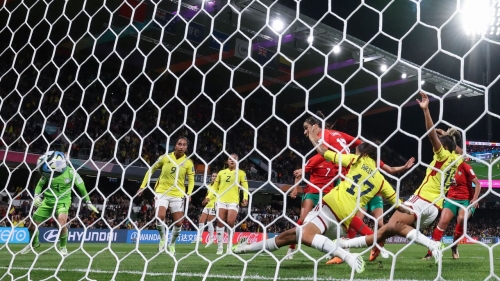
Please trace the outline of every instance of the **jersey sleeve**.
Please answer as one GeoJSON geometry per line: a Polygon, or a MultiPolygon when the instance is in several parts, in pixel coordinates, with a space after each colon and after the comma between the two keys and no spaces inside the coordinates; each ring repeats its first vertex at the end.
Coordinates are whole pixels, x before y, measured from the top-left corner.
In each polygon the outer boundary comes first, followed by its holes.
{"type": "Polygon", "coordinates": [[[195,183],[195,173],[194,164],[191,160],[187,160],[187,168],[186,166],[187,171],[188,183],[188,188],[187,195],[191,195],[193,191],[195,183]]]}
{"type": "Polygon", "coordinates": [[[385,164],[381,159],[379,162],[379,167],[382,168],[385,164]]]}
{"type": "Polygon", "coordinates": [[[90,200],[84,183],[82,178],[81,177],[76,171],[72,171],[71,173],[73,176],[74,180],[74,184],[84,200],[84,202],[89,202],[90,200]]]}
{"type": "Polygon", "coordinates": [[[35,195],[39,195],[42,191],[43,188],[47,182],[47,179],[46,178],[42,176],[38,182],[35,188],[35,195]]]}
{"type": "Polygon", "coordinates": [[[333,163],[339,163],[339,157],[340,155],[341,164],[343,167],[347,167],[351,165],[358,156],[353,154],[340,154],[333,151],[328,150],[324,155],[324,158],[329,161],[333,163]]]}
{"type": "Polygon", "coordinates": [[[436,161],[440,162],[444,161],[449,157],[451,153],[445,149],[444,148],[442,145],[437,151],[434,151],[434,157],[436,161]]]}
{"type": "Polygon", "coordinates": [[[391,203],[391,205],[395,205],[396,208],[399,207],[400,203],[401,203],[399,199],[396,195],[396,192],[390,184],[384,180],[383,180],[381,184],[381,185],[380,189],[378,193],[382,194],[382,195],[385,199],[391,203]]]}
{"type": "Polygon", "coordinates": [[[140,187],[140,189],[144,189],[150,180],[150,176],[158,169],[162,167],[166,158],[167,157],[163,156],[158,159],[158,160],[146,173],[144,177],[143,181],[140,187]]]}
{"type": "Polygon", "coordinates": [[[352,136],[348,134],[341,132],[338,133],[345,139],[345,140],[348,145],[350,144],[350,147],[353,148],[354,148],[360,145],[363,142],[359,139],[356,139],[352,136]]]}
{"type": "Polygon", "coordinates": [[[325,157],[324,159],[320,154],[316,154],[306,162],[306,164],[304,168],[304,172],[306,173],[310,173],[313,169],[315,167],[316,167],[324,161],[325,161],[325,157]]]}
{"type": "Polygon", "coordinates": [[[240,170],[239,181],[242,187],[243,191],[243,198],[246,200],[248,200],[248,188],[249,190],[248,184],[247,177],[245,172],[240,170]]]}

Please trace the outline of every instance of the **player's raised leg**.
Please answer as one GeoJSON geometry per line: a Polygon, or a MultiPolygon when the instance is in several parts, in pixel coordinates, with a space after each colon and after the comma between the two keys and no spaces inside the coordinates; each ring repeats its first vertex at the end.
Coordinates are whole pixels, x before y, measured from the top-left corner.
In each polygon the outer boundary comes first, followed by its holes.
{"type": "MultiPolygon", "coordinates": [[[[297,222],[297,225],[301,226],[306,217],[309,213],[317,204],[319,200],[319,194],[307,193],[302,196],[302,200],[301,211],[299,219],[297,222]]],[[[296,246],[295,242],[289,246],[289,248],[287,252],[287,259],[292,259],[294,251],[295,251],[296,246]]]]}
{"type": "MultiPolygon", "coordinates": [[[[359,210],[355,217],[351,220],[349,227],[348,234],[348,239],[353,239],[356,235],[356,233],[360,233],[363,236],[373,234],[373,232],[363,221],[364,214],[361,212],[359,210]]],[[[339,257],[333,257],[333,258],[329,260],[326,264],[339,264],[343,263],[343,260],[339,257]]],[[[349,252],[349,248],[344,249],[349,252]]]]}
{"type": "Polygon", "coordinates": [[[355,268],[356,272],[360,273],[364,271],[364,262],[360,256],[350,253],[338,246],[336,242],[332,241],[331,238],[336,238],[338,224],[334,215],[328,206],[323,206],[321,210],[310,212],[302,226],[290,229],[273,238],[251,244],[241,243],[233,247],[234,254],[253,253],[261,251],[265,249],[270,252],[275,251],[284,246],[299,242],[299,237],[302,244],[316,249],[326,254],[337,256],[344,260],[350,267],[355,268]],[[326,237],[321,233],[328,233],[331,237],[326,237]]]}
{"type": "Polygon", "coordinates": [[[421,227],[424,228],[434,221],[437,216],[438,212],[436,208],[433,209],[431,204],[423,200],[419,201],[413,196],[403,204],[407,205],[411,203],[416,213],[412,214],[401,212],[404,210],[397,210],[386,225],[379,229],[375,238],[374,234],[347,240],[341,240],[341,247],[346,248],[359,248],[371,246],[373,243],[382,242],[388,238],[397,235],[408,238],[410,240],[414,240],[416,243],[424,246],[431,250],[436,263],[441,259],[442,253],[441,254],[442,243],[433,240],[427,237],[411,226],[416,222],[416,214],[421,213],[421,227]]]}

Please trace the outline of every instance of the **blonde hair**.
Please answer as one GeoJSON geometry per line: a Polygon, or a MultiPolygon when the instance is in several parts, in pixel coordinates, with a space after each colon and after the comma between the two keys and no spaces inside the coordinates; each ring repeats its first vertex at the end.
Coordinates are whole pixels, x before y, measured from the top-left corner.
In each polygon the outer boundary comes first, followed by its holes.
{"type": "Polygon", "coordinates": [[[461,133],[455,128],[449,128],[446,132],[445,134],[453,138],[454,142],[458,144],[461,139],[461,133]]]}

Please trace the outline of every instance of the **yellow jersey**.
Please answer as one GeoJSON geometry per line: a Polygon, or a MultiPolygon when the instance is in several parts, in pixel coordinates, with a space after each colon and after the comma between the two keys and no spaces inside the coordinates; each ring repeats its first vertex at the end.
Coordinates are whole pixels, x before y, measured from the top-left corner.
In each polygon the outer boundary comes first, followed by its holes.
{"type": "Polygon", "coordinates": [[[352,154],[339,154],[333,151],[327,151],[324,156],[325,159],[333,163],[337,163],[348,169],[346,180],[342,181],[339,185],[323,197],[324,203],[328,205],[336,217],[339,222],[347,218],[343,225],[348,228],[353,217],[358,209],[363,207],[375,196],[380,193],[388,201],[393,205],[399,206],[400,200],[396,197],[396,193],[390,184],[386,182],[384,176],[377,170],[377,166],[375,161],[369,157],[362,157],[352,154]],[[359,196],[359,205],[356,203],[359,196]]]}
{"type": "MultiPolygon", "coordinates": [[[[210,209],[216,208],[215,207],[215,200],[211,200],[206,204],[205,208],[210,209]]],[[[207,193],[206,197],[210,197],[212,193],[211,190],[213,189],[213,185],[208,185],[207,188],[207,193]]]]}
{"type": "Polygon", "coordinates": [[[437,171],[442,171],[445,177],[443,184],[444,184],[444,195],[448,191],[453,180],[458,166],[464,161],[462,157],[454,152],[450,152],[441,146],[439,150],[434,152],[433,160],[426,171],[426,176],[419,188],[415,191],[415,195],[427,201],[435,204],[438,208],[442,209],[444,197],[435,202],[433,202],[441,196],[441,185],[442,173],[437,171]]]}
{"type": "Polygon", "coordinates": [[[171,154],[161,156],[146,174],[140,188],[145,188],[150,179],[150,175],[154,173],[157,169],[161,168],[161,173],[155,185],[154,192],[163,194],[167,196],[176,197],[184,197],[186,193],[190,195],[193,190],[195,182],[194,178],[195,172],[193,162],[184,155],[177,160],[173,151],[171,154]],[[187,193],[185,186],[185,179],[187,175],[188,181],[188,188],[187,193]]]}
{"type": "Polygon", "coordinates": [[[248,200],[248,183],[246,173],[240,169],[236,175],[236,170],[231,170],[228,168],[219,172],[215,181],[212,186],[214,192],[207,195],[210,201],[216,202],[227,203],[240,203],[239,190],[240,192],[240,185],[243,190],[243,195],[244,199],[248,200]],[[217,194],[219,197],[217,200],[217,194]]]}

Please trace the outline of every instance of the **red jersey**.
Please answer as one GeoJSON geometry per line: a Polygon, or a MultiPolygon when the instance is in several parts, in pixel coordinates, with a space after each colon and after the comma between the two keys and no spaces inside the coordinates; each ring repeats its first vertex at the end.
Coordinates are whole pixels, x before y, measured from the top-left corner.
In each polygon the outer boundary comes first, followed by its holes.
{"type": "Polygon", "coordinates": [[[338,168],[337,165],[327,161],[319,154],[312,157],[305,165],[304,172],[310,174],[309,184],[303,190],[304,194],[311,193],[317,193],[321,190],[323,191],[323,195],[328,193],[334,187],[333,180],[337,175],[338,168]]]}
{"type": "Polygon", "coordinates": [[[451,184],[447,196],[448,198],[458,200],[470,200],[473,198],[474,192],[472,188],[473,179],[477,177],[476,176],[471,166],[464,162],[459,165],[457,169],[454,179],[451,184]]]}
{"type": "MultiPolygon", "coordinates": [[[[345,133],[339,131],[333,130],[324,130],[324,142],[339,152],[343,154],[349,154],[350,150],[349,146],[354,148],[361,144],[361,140],[355,138],[345,133]]],[[[318,135],[320,138],[322,135],[322,131],[318,135]]],[[[331,149],[330,147],[327,148],[331,149]]]]}
{"type": "MultiPolygon", "coordinates": [[[[354,148],[361,144],[361,140],[355,138],[345,133],[339,131],[333,130],[324,130],[324,143],[328,144],[327,148],[332,150],[332,147],[339,152],[343,154],[350,154],[350,149],[349,145],[354,148]]],[[[342,175],[346,175],[348,171],[346,168],[342,167],[342,175]]],[[[334,172],[336,175],[338,172],[338,165],[335,163],[336,170],[334,172]]],[[[320,138],[322,135],[322,131],[318,135],[320,138]]]]}

